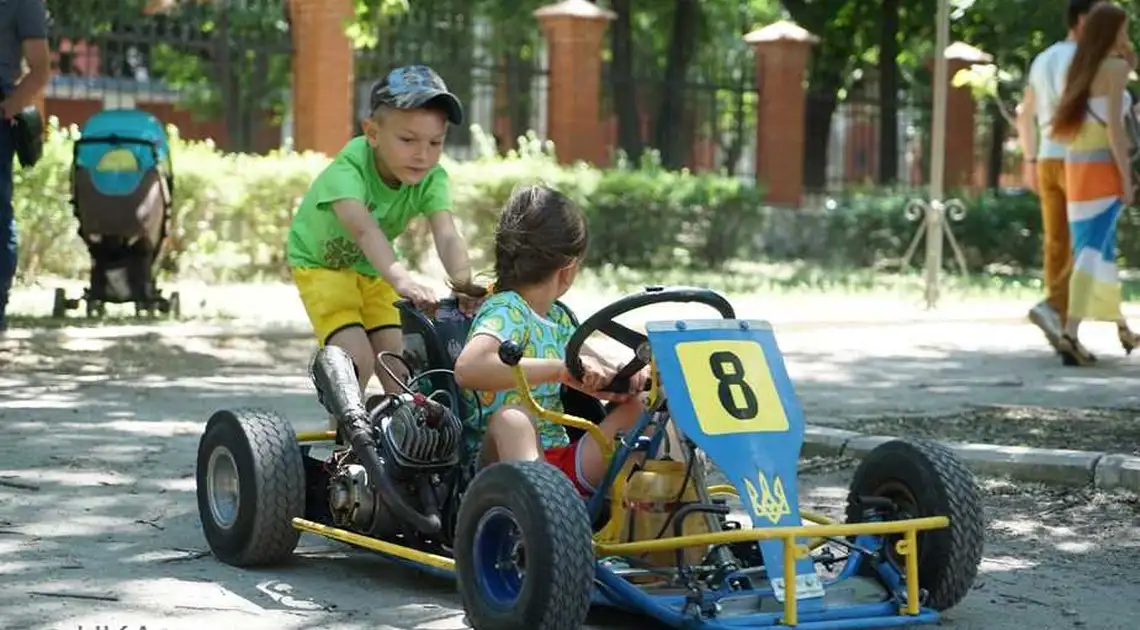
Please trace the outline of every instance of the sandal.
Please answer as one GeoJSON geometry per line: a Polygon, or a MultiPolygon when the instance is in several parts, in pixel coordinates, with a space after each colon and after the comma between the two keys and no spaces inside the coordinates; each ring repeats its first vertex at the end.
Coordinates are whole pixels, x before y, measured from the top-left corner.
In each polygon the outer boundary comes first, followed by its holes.
{"type": "Polygon", "coordinates": [[[1076,339],[1067,333],[1063,333],[1058,342],[1058,351],[1062,358],[1063,365],[1068,366],[1086,366],[1095,364],[1097,360],[1096,356],[1083,347],[1076,339]]]}
{"type": "Polygon", "coordinates": [[[1127,355],[1130,355],[1133,350],[1140,344],[1140,334],[1134,333],[1124,322],[1118,325],[1118,337],[1121,345],[1127,355]]]}

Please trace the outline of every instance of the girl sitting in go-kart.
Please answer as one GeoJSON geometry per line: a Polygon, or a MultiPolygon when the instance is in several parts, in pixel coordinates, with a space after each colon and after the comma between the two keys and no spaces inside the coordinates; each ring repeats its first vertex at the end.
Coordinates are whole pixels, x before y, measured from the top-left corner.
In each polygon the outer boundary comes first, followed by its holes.
{"type": "Polygon", "coordinates": [[[543,457],[566,474],[584,496],[592,493],[606,471],[599,445],[587,434],[572,444],[564,427],[531,416],[522,408],[511,369],[499,359],[499,344],[510,339],[524,347],[524,357],[521,362],[536,402],[545,409],[561,411],[560,386],[566,385],[603,399],[619,402],[599,426],[608,437],[633,428],[643,408],[636,394],[643,389],[649,372],[646,368],[630,379],[630,393],[615,395],[601,392],[618,371],[597,353],[584,348],[582,356],[584,375],[581,382],[571,376],[565,361],[565,349],[575,330],[571,315],[555,302],[567,292],[575,280],[587,248],[588,232],[584,215],[566,196],[545,186],[531,186],[515,191],[502,213],[495,238],[494,292],[482,305],[473,320],[467,342],[454,367],[457,385],[479,397],[478,412],[466,422],[473,439],[470,452],[478,453],[478,467],[501,461],[536,461],[543,457]]]}

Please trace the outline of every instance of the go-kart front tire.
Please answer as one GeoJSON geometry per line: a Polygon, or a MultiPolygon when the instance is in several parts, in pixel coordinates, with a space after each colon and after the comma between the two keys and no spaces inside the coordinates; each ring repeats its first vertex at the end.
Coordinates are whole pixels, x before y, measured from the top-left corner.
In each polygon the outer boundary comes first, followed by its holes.
{"type": "MultiPolygon", "coordinates": [[[[899,508],[898,519],[944,516],[950,520],[950,527],[919,532],[919,586],[928,592],[926,605],[935,610],[944,611],[957,605],[969,592],[976,577],[984,548],[984,520],[979,490],[973,475],[953,451],[936,443],[918,440],[897,439],[881,444],[868,453],[856,469],[851,484],[847,515],[847,522],[865,521],[864,506],[857,501],[861,497],[890,498],[899,508]]],[[[887,539],[887,555],[902,572],[902,560],[894,556],[895,536],[887,539]]]]}
{"type": "Polygon", "coordinates": [[[247,567],[278,563],[290,557],[299,540],[300,532],[292,526],[292,518],[305,515],[305,476],[302,456],[294,431],[287,421],[271,411],[242,409],[217,411],[209,420],[199,444],[197,459],[197,496],[200,521],[211,552],[221,561],[234,566],[247,567]]]}
{"type": "Polygon", "coordinates": [[[476,630],[576,630],[584,625],[589,610],[595,570],[590,521],[585,504],[567,476],[546,462],[511,462],[491,465],[479,473],[465,492],[459,512],[455,548],[458,585],[470,625],[476,630]]]}

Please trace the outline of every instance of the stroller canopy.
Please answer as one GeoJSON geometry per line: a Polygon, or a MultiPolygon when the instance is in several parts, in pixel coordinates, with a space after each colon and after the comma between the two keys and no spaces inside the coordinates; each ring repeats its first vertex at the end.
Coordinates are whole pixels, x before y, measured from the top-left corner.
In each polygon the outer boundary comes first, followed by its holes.
{"type": "Polygon", "coordinates": [[[73,168],[86,170],[98,192],[105,195],[120,196],[133,194],[142,182],[144,174],[156,167],[165,174],[169,172],[169,148],[168,139],[161,123],[154,116],[137,109],[105,110],[90,117],[80,131],[80,139],[76,142],[73,168]]]}

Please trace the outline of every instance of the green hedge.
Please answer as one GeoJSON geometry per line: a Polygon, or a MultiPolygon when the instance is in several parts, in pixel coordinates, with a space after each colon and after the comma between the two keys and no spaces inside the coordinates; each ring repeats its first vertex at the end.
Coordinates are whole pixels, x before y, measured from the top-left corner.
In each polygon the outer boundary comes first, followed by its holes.
{"type": "MultiPolygon", "coordinates": [[[[918,226],[905,217],[906,194],[887,191],[855,192],[835,200],[823,211],[778,210],[762,206],[762,191],[729,177],[663,170],[649,158],[640,165],[601,170],[583,165],[561,167],[553,157],[552,148],[532,137],[520,138],[519,149],[506,156],[493,156],[489,140],[476,130],[483,157],[461,162],[444,159],[453,180],[456,211],[478,261],[484,266],[498,212],[516,185],[541,181],[557,186],[582,205],[589,217],[592,234],[590,264],[650,268],[719,268],[732,259],[808,260],[833,266],[888,267],[901,257],[918,226]]],[[[290,217],[310,181],[329,161],[323,155],[280,151],[265,156],[224,154],[210,143],[185,141],[170,129],[176,191],[170,240],[164,252],[163,267],[169,273],[214,281],[247,280],[266,275],[283,276],[284,243],[290,217]]],[[[70,167],[76,129],[60,129],[52,119],[43,161],[30,171],[16,170],[14,202],[21,238],[20,274],[25,281],[44,274],[82,277],[90,264],[70,204],[70,167]]],[[[1035,196],[989,194],[965,198],[967,214],[952,226],[973,271],[998,267],[1015,271],[1040,269],[1040,215],[1035,196]]],[[[1134,215],[1122,219],[1120,251],[1123,264],[1140,262],[1140,244],[1134,215]]],[[[400,249],[414,261],[431,252],[431,241],[422,222],[399,242],[400,249]]],[[[947,265],[953,261],[947,247],[947,265]]]]}
{"type": "MultiPolygon", "coordinates": [[[[1042,219],[1038,197],[1022,189],[1000,192],[960,196],[967,210],[961,220],[950,222],[951,229],[964,254],[970,272],[992,271],[1002,273],[1039,273],[1042,263],[1042,219]]],[[[909,197],[901,192],[852,193],[837,201],[837,209],[827,214],[827,262],[859,267],[881,265],[886,261],[896,260],[905,252],[919,225],[907,219],[905,210],[909,197]]],[[[1123,268],[1140,267],[1140,214],[1130,207],[1121,215],[1117,232],[1118,263],[1123,268]]],[[[948,243],[944,247],[945,263],[948,268],[953,265],[953,253],[948,243]]],[[[913,264],[922,265],[923,247],[921,242],[913,264]]]]}
{"type": "MultiPolygon", "coordinates": [[[[444,159],[453,182],[456,214],[479,262],[484,265],[499,212],[516,185],[542,181],[558,187],[584,206],[591,222],[593,243],[590,262],[623,266],[686,265],[715,268],[730,258],[746,255],[750,237],[760,229],[760,193],[749,185],[714,175],[664,172],[649,162],[636,168],[604,171],[582,165],[567,168],[558,164],[549,145],[531,137],[520,139],[520,148],[506,156],[493,156],[485,149],[483,158],[461,162],[444,159]]],[[[329,161],[324,155],[281,151],[262,156],[220,153],[211,142],[186,141],[170,128],[175,194],[170,240],[163,254],[162,267],[169,272],[214,280],[244,280],[258,276],[283,274],[284,244],[291,216],[309,183],[329,161]]],[[[43,160],[31,171],[16,170],[14,204],[21,237],[20,278],[28,279],[45,274],[79,277],[86,273],[88,259],[69,200],[72,146],[79,133],[73,128],[60,128],[52,119],[43,160]]],[[[431,250],[431,240],[422,221],[397,244],[414,262],[431,250]]]]}

